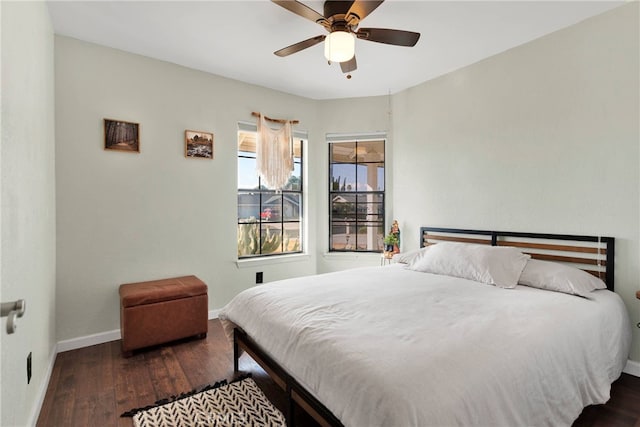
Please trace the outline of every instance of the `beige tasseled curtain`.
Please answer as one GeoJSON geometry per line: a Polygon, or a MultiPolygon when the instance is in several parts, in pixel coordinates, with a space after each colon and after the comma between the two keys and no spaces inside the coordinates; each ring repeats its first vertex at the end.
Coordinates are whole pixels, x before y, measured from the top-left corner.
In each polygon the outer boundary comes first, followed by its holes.
{"type": "Polygon", "coordinates": [[[280,129],[275,130],[268,126],[263,115],[259,115],[257,128],[256,163],[257,174],[262,178],[264,183],[267,187],[279,190],[287,183],[292,173],[294,165],[293,161],[292,138],[291,122],[286,121],[280,129]]]}

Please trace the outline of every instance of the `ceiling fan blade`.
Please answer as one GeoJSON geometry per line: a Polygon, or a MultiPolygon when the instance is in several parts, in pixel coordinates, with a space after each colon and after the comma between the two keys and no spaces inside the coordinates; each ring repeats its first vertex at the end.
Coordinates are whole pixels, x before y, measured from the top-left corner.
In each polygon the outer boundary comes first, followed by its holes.
{"type": "Polygon", "coordinates": [[[420,37],[420,33],[413,32],[409,31],[377,28],[361,28],[356,32],[356,36],[360,39],[393,45],[413,47],[417,43],[420,37]]]}
{"type": "Polygon", "coordinates": [[[348,61],[342,62],[340,63],[341,69],[343,73],[348,73],[357,69],[357,64],[355,55],[354,54],[353,58],[348,61]]]}
{"type": "Polygon", "coordinates": [[[320,43],[325,39],[326,35],[320,35],[294,44],[274,52],[275,55],[282,57],[284,57],[300,51],[320,43]]]}
{"type": "Polygon", "coordinates": [[[351,6],[346,14],[345,20],[348,22],[351,20],[352,15],[356,15],[359,21],[363,20],[367,16],[372,12],[381,4],[385,1],[383,0],[378,1],[364,0],[355,0],[351,6]]]}
{"type": "Polygon", "coordinates": [[[324,22],[328,22],[323,15],[322,15],[304,4],[294,0],[270,0],[274,3],[284,8],[293,13],[317,23],[323,24],[324,22]]]}

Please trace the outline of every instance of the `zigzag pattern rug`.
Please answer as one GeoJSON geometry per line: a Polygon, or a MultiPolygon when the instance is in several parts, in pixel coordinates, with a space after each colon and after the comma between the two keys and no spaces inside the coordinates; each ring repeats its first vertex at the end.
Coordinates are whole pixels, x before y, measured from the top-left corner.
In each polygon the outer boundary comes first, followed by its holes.
{"type": "Polygon", "coordinates": [[[122,416],[133,416],[134,427],[145,427],[206,426],[214,427],[249,426],[287,427],[282,413],[272,405],[256,384],[251,378],[245,378],[229,383],[222,381],[205,388],[205,391],[187,393],[157,402],[158,406],[136,409],[122,414],[122,416]]]}

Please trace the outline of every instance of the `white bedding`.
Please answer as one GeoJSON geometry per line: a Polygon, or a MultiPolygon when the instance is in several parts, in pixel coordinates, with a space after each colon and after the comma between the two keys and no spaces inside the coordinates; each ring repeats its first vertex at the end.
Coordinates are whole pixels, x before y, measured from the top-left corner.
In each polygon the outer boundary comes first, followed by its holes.
{"type": "Polygon", "coordinates": [[[609,398],[610,385],[620,374],[627,360],[631,339],[630,321],[623,303],[616,294],[605,290],[593,291],[591,299],[521,286],[505,289],[467,280],[407,270],[401,265],[365,268],[274,282],[246,290],[233,299],[219,315],[228,334],[238,325],[348,427],[477,425],[484,426],[570,426],[586,405],[606,402],[609,398]]]}

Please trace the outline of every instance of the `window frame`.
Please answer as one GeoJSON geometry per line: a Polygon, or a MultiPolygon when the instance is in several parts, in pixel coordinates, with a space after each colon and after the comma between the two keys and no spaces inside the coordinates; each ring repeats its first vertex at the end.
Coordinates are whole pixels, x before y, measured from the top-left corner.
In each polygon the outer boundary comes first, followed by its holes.
{"type": "MultiPolygon", "coordinates": [[[[300,157],[294,157],[294,165],[299,165],[300,171],[300,184],[298,189],[281,189],[281,190],[262,188],[261,177],[257,177],[257,188],[241,188],[239,180],[239,169],[236,172],[236,235],[239,236],[241,225],[249,225],[258,224],[259,253],[243,255],[237,254],[237,261],[257,260],[278,257],[305,254],[306,242],[306,181],[305,177],[306,163],[306,147],[308,140],[306,132],[294,131],[292,137],[294,141],[300,141],[300,157]],[[263,248],[263,224],[274,224],[280,227],[282,239],[280,243],[280,251],[271,253],[261,253],[263,248]],[[258,216],[254,222],[241,221],[239,213],[240,206],[239,197],[245,195],[259,195],[258,216]],[[264,211],[264,204],[267,199],[274,196],[280,196],[280,218],[276,221],[263,220],[260,214],[264,211]],[[294,251],[283,251],[285,228],[285,224],[298,224],[299,248],[294,251]],[[296,194],[299,201],[299,211],[298,220],[286,219],[285,211],[286,199],[287,194],[296,194]]],[[[240,151],[240,132],[248,132],[257,133],[256,125],[239,123],[237,135],[236,162],[243,158],[255,159],[257,157],[244,155],[245,151],[240,151]]],[[[236,241],[236,253],[239,249],[239,245],[236,241]]]]}
{"type": "Polygon", "coordinates": [[[354,223],[357,229],[359,223],[370,223],[373,221],[362,220],[358,220],[357,205],[358,195],[382,195],[382,212],[376,215],[382,218],[379,223],[382,227],[382,239],[384,239],[386,227],[386,205],[387,173],[387,141],[386,133],[368,135],[359,136],[353,135],[345,135],[327,134],[328,158],[328,166],[327,170],[328,174],[328,180],[327,184],[328,188],[328,238],[327,242],[328,246],[328,253],[333,254],[340,254],[347,253],[352,254],[381,253],[385,250],[382,244],[380,249],[375,249],[358,250],[358,232],[355,233],[356,239],[353,245],[354,249],[335,249],[332,244],[333,238],[333,199],[335,195],[346,194],[355,196],[356,204],[355,220],[354,223]],[[355,143],[355,149],[357,153],[358,143],[367,143],[381,141],[383,145],[384,160],[372,162],[374,161],[359,162],[356,155],[353,163],[349,162],[336,162],[332,161],[332,144],[337,143],[355,143]],[[358,191],[357,170],[357,166],[361,164],[370,164],[372,163],[382,163],[384,170],[383,176],[384,186],[384,190],[362,191],[358,191]],[[334,191],[332,187],[333,181],[332,166],[335,164],[350,164],[355,166],[356,171],[355,175],[356,185],[356,191],[334,191]]]}

